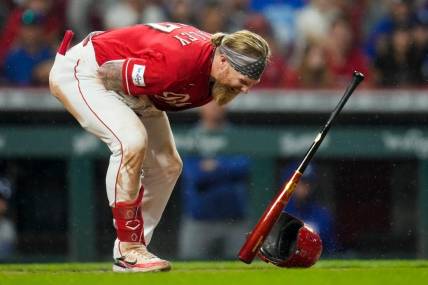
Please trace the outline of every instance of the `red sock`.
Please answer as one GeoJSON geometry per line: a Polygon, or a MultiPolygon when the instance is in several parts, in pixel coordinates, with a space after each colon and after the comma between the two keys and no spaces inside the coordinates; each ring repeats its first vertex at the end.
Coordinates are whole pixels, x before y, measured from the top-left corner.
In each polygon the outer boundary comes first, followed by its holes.
{"type": "Polygon", "coordinates": [[[136,200],[130,203],[126,202],[117,202],[112,209],[113,217],[118,239],[124,242],[136,242],[145,244],[144,237],[144,232],[143,221],[141,211],[141,203],[143,196],[144,189],[142,186],[136,200]]]}

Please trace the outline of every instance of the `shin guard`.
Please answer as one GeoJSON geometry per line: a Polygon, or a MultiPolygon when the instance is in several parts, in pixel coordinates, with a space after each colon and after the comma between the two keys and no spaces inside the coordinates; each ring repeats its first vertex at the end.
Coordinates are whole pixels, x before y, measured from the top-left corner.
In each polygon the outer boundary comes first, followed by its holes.
{"type": "Polygon", "coordinates": [[[144,233],[143,220],[141,210],[141,203],[143,196],[144,189],[142,186],[136,200],[130,203],[124,202],[117,202],[112,209],[114,224],[117,233],[117,237],[120,241],[127,242],[135,242],[145,244],[144,237],[144,233]]]}

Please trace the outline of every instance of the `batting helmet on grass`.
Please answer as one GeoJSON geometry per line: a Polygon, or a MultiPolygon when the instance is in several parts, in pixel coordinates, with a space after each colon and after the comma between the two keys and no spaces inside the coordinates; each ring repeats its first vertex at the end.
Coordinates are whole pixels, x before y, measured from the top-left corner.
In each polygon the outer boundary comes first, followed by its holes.
{"type": "Polygon", "coordinates": [[[322,252],[322,242],[318,234],[311,229],[300,220],[287,213],[283,212],[262,245],[258,253],[259,257],[266,262],[271,263],[280,267],[310,267],[318,261],[322,252]]]}

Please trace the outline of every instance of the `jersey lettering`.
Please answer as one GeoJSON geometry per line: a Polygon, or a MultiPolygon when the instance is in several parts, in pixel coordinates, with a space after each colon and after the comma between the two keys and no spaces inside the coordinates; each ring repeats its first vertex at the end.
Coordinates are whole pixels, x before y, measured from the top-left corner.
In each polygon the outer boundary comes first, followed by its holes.
{"type": "Polygon", "coordinates": [[[200,36],[203,40],[211,39],[211,34],[208,33],[200,30],[196,30],[195,32],[190,32],[188,33],[193,33],[200,36]]]}
{"type": "Polygon", "coordinates": [[[203,40],[207,40],[211,38],[211,35],[202,31],[198,30],[196,31],[190,31],[186,33],[193,35],[197,37],[199,37],[203,40]]]}
{"type": "Polygon", "coordinates": [[[181,35],[186,36],[187,36],[187,39],[193,42],[194,41],[198,40],[198,38],[194,36],[195,35],[197,34],[195,32],[194,34],[193,32],[193,36],[191,32],[182,32],[181,35]]]}
{"type": "Polygon", "coordinates": [[[194,32],[183,32],[178,35],[175,35],[174,38],[178,40],[182,46],[185,46],[191,43],[192,42],[200,40],[206,40],[210,38],[206,35],[206,34],[194,32]]]}
{"type": "Polygon", "coordinates": [[[148,23],[144,25],[147,25],[153,28],[161,31],[167,33],[169,33],[179,28],[181,28],[183,27],[176,24],[170,23],[148,23]]]}
{"type": "Polygon", "coordinates": [[[188,101],[190,100],[190,95],[188,94],[182,94],[171,92],[163,92],[163,95],[159,96],[160,95],[156,95],[156,97],[171,106],[177,107],[181,107],[185,106],[193,104],[192,103],[188,101]]]}
{"type": "MultiPolygon", "coordinates": [[[[191,31],[187,32],[183,32],[178,35],[173,36],[174,38],[180,42],[181,46],[185,46],[190,44],[192,42],[202,39],[202,40],[206,40],[210,38],[210,34],[200,31],[191,31]]],[[[169,33],[175,30],[186,26],[186,25],[171,23],[148,23],[144,25],[146,25],[151,27],[157,30],[167,33],[169,33]]]]}
{"type": "Polygon", "coordinates": [[[182,46],[186,46],[187,45],[191,43],[185,39],[184,39],[181,37],[177,35],[175,35],[174,38],[175,38],[180,41],[180,42],[182,46]]]}

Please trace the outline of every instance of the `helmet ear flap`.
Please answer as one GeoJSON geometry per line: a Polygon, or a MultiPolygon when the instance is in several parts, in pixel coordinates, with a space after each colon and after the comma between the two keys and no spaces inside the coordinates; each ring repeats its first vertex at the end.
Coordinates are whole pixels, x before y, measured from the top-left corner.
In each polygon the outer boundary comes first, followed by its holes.
{"type": "Polygon", "coordinates": [[[311,267],[319,258],[322,251],[322,243],[318,234],[313,231],[300,220],[285,212],[283,212],[262,245],[258,253],[259,257],[266,262],[275,264],[276,266],[283,267],[311,267]]]}

